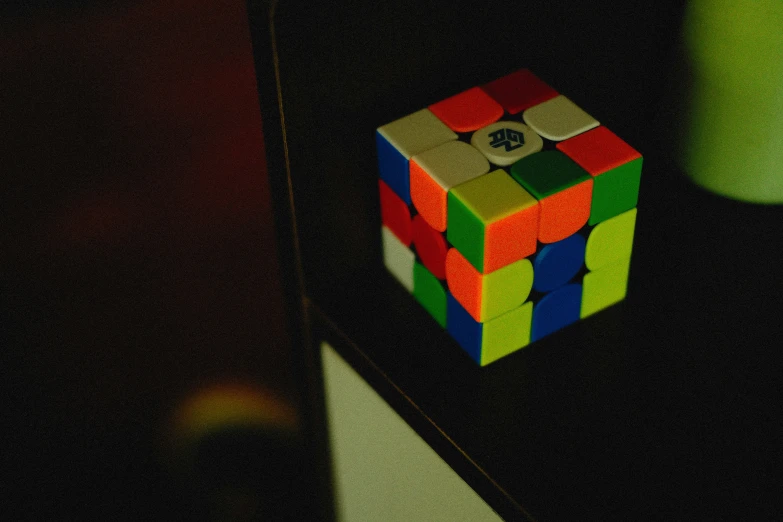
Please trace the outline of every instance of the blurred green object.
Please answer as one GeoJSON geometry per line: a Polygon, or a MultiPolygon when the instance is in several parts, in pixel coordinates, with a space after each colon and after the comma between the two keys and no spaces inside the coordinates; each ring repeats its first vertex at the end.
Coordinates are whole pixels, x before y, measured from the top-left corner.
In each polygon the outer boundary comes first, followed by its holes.
{"type": "Polygon", "coordinates": [[[692,83],[689,104],[690,113],[682,155],[683,167],[695,183],[718,194],[742,201],[760,203],[783,203],[783,55],[783,0],[690,0],[684,22],[685,47],[691,65],[692,83]]]}

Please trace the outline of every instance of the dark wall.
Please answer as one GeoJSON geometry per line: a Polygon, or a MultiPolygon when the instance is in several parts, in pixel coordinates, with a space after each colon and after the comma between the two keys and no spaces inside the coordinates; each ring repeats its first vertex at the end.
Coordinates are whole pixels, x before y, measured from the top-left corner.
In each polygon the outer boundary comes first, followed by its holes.
{"type": "MultiPolygon", "coordinates": [[[[5,408],[4,491],[15,493],[0,510],[20,510],[3,519],[201,519],[232,508],[236,520],[256,516],[273,503],[266,476],[279,485],[298,480],[290,471],[296,455],[297,390],[275,244],[275,234],[245,4],[238,0],[148,0],[141,2],[51,2],[6,4],[0,28],[0,173],[3,182],[0,269],[2,305],[2,396],[5,408]],[[194,466],[179,476],[167,464],[176,459],[167,443],[172,414],[205,389],[216,391],[230,405],[237,386],[259,400],[246,408],[249,428],[216,444],[214,432],[206,450],[181,456],[194,466]],[[241,462],[245,468],[233,482],[251,484],[233,499],[215,498],[226,462],[241,462]],[[278,420],[257,421],[272,410],[285,412],[278,420]],[[274,446],[277,460],[265,457],[274,446]]],[[[179,432],[180,450],[192,433],[179,432]]]]}

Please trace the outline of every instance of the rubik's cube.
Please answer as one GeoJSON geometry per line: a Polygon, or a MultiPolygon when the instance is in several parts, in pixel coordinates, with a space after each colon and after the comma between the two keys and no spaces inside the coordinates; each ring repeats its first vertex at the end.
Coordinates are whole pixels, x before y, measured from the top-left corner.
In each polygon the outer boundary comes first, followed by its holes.
{"type": "Polygon", "coordinates": [[[624,299],[626,294],[643,157],[639,153],[570,100],[525,69],[478,87],[471,88],[376,129],[384,263],[388,270],[479,365],[486,365],[624,299]]]}

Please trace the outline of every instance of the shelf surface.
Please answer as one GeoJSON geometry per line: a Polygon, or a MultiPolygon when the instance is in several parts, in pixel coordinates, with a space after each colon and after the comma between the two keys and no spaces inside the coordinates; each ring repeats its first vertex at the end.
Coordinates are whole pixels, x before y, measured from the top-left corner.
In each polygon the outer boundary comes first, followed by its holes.
{"type": "Polygon", "coordinates": [[[534,4],[487,8],[468,15],[441,2],[347,3],[281,2],[274,17],[288,155],[307,294],[315,324],[316,342],[325,338],[462,477],[506,519],[638,519],[714,517],[772,518],[776,512],[776,442],[780,420],[777,361],[781,334],[783,208],[743,205],[696,189],[667,159],[674,148],[678,120],[660,112],[668,107],[662,74],[670,69],[675,38],[662,43],[659,35],[679,32],[679,3],[631,8],[615,2],[534,4]],[[628,300],[485,368],[479,368],[382,267],[376,157],[372,132],[379,126],[477,84],[526,66],[577,103],[645,155],[628,300]]]}
{"type": "Polygon", "coordinates": [[[311,281],[310,291],[322,333],[447,460],[505,517],[532,515],[535,519],[717,517],[732,513],[768,518],[775,514],[777,485],[774,477],[780,421],[778,377],[779,343],[782,334],[779,297],[783,291],[779,250],[783,219],[782,208],[749,206],[720,199],[696,189],[674,171],[657,170],[654,163],[646,170],[627,300],[482,369],[477,366],[398,283],[373,264],[338,284],[338,279],[311,281]]]}

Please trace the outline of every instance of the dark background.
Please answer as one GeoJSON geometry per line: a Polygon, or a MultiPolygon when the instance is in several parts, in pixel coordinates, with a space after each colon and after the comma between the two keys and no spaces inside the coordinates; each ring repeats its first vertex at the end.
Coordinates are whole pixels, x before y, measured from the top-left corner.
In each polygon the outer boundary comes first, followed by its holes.
{"type": "Polygon", "coordinates": [[[677,118],[670,118],[662,129],[653,129],[653,121],[671,105],[664,100],[676,60],[684,2],[669,0],[655,4],[600,1],[454,3],[441,0],[402,0],[380,3],[358,0],[334,4],[328,0],[288,0],[276,8],[275,25],[279,57],[282,103],[286,118],[287,142],[309,295],[321,297],[349,283],[338,279],[375,263],[379,256],[376,160],[372,134],[376,128],[451,95],[525,67],[535,73],[646,155],[653,151],[653,142],[660,140],[658,157],[673,148],[677,118]]]}
{"type": "Polygon", "coordinates": [[[9,520],[131,520],[286,519],[307,504],[297,498],[310,468],[297,432],[286,426],[242,426],[209,435],[192,454],[169,442],[167,428],[177,408],[206,388],[223,390],[240,385],[296,417],[299,395],[275,245],[272,201],[266,176],[262,132],[245,4],[242,0],[148,0],[137,2],[5,2],[0,10],[0,164],[2,183],[0,268],[3,447],[0,519],[9,520]]]}
{"type": "MultiPolygon", "coordinates": [[[[287,141],[308,293],[320,332],[490,505],[507,519],[586,520],[779,519],[780,357],[781,322],[783,207],[747,205],[720,198],[694,186],[672,160],[686,119],[688,70],[679,46],[684,2],[647,3],[597,1],[457,3],[438,0],[401,0],[397,2],[290,0],[277,6],[276,30],[287,141]],[[469,87],[526,66],[644,154],[644,161],[628,300],[484,368],[478,368],[383,268],[381,261],[376,160],[372,133],[378,127],[469,87]]],[[[737,172],[738,181],[753,172],[737,172]]]]}
{"type": "MultiPolygon", "coordinates": [[[[487,471],[532,513],[543,518],[774,518],[778,511],[779,370],[775,339],[780,339],[780,209],[736,204],[694,189],[668,161],[678,120],[663,118],[663,128],[647,125],[667,110],[664,86],[670,79],[682,4],[564,3],[487,4],[470,16],[436,1],[387,3],[288,2],[282,4],[277,19],[283,94],[308,289],[321,330],[456,469],[492,503],[518,514],[476,470],[487,471]],[[646,155],[631,292],[627,303],[482,372],[455,352],[458,348],[381,269],[372,131],[375,127],[460,90],[501,75],[527,65],[646,155]],[[391,382],[408,396],[395,396],[391,382]],[[505,10],[528,9],[524,17],[505,10]]],[[[265,183],[261,126],[246,13],[243,2],[137,1],[4,4],[0,48],[2,223],[2,391],[4,403],[3,512],[5,519],[239,519],[296,517],[309,509],[311,463],[298,434],[268,426],[228,430],[202,443],[183,475],[166,440],[168,422],[179,407],[206,387],[247,386],[276,405],[302,412],[292,338],[286,331],[286,264],[277,267],[272,212],[284,207],[265,183]]],[[[267,134],[279,145],[275,120],[267,120],[267,134]]]]}

